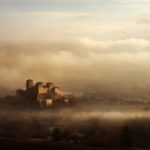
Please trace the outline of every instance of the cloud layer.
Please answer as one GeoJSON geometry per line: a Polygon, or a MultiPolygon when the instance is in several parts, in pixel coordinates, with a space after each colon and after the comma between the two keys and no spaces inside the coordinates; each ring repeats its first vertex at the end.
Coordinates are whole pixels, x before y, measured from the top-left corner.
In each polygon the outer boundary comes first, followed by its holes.
{"type": "Polygon", "coordinates": [[[0,62],[1,86],[10,89],[15,89],[24,86],[25,79],[32,78],[36,81],[52,81],[57,83],[55,84],[60,84],[64,89],[69,90],[74,89],[79,90],[78,88],[73,86],[77,84],[82,85],[82,89],[88,85],[93,84],[100,85],[103,83],[111,83],[116,82],[118,86],[123,85],[130,84],[141,86],[148,86],[150,82],[150,75],[149,77],[150,68],[148,67],[150,63],[150,50],[149,52],[150,41],[142,39],[131,39],[111,41],[96,41],[86,38],[82,38],[78,41],[61,41],[46,43],[1,43],[0,48],[0,62]]]}
{"type": "Polygon", "coordinates": [[[150,67],[150,38],[149,31],[150,33],[149,20],[150,12],[148,0],[135,0],[131,1],[127,0],[84,0],[80,1],[68,0],[59,0],[55,1],[51,0],[36,1],[5,0],[7,1],[0,1],[0,56],[0,87],[11,90],[24,86],[24,81],[29,78],[32,78],[37,81],[41,80],[46,81],[52,80],[61,86],[66,90],[74,89],[80,91],[87,89],[87,85],[98,85],[102,87],[110,82],[109,87],[113,87],[117,85],[128,91],[136,86],[145,88],[150,85],[150,67]]]}

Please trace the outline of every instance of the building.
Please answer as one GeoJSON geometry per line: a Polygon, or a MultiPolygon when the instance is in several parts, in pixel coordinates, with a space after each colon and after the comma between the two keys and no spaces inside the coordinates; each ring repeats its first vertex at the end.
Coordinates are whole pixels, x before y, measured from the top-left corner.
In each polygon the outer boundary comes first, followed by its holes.
{"type": "Polygon", "coordinates": [[[16,90],[17,96],[26,98],[26,99],[31,101],[34,104],[40,107],[41,108],[55,107],[66,106],[71,106],[73,101],[69,100],[68,96],[63,95],[60,87],[54,85],[54,83],[50,82],[49,82],[45,84],[42,82],[38,82],[34,84],[33,80],[30,79],[26,81],[26,89],[24,90],[20,89],[22,90],[16,90]]]}

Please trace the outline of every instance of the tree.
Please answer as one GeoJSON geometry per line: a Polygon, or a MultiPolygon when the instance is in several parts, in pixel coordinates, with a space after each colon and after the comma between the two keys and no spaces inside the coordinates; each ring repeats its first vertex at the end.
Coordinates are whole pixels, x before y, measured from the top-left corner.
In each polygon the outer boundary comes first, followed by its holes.
{"type": "Polygon", "coordinates": [[[54,141],[58,141],[62,140],[62,136],[61,132],[59,128],[54,128],[52,133],[52,137],[54,141]]]}
{"type": "Polygon", "coordinates": [[[132,140],[131,135],[129,131],[129,127],[128,126],[124,126],[122,129],[121,136],[121,144],[126,147],[131,147],[132,145],[132,140]]]}

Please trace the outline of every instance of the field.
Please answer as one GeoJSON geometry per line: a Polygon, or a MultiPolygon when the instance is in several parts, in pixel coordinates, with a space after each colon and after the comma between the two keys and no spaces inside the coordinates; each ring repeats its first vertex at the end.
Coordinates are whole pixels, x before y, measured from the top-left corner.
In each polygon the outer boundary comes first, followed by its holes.
{"type": "Polygon", "coordinates": [[[45,150],[147,150],[149,149],[137,148],[125,148],[121,147],[117,148],[107,148],[93,147],[76,144],[68,143],[57,142],[43,141],[24,141],[20,140],[4,139],[0,139],[0,148],[4,150],[21,150],[19,149],[24,150],[42,150],[40,149],[45,150]]]}

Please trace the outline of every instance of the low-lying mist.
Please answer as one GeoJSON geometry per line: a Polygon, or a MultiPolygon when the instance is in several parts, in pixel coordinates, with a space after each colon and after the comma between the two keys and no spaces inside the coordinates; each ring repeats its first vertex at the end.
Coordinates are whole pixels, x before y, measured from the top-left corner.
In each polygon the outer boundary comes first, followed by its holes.
{"type": "Polygon", "coordinates": [[[31,140],[32,139],[43,139],[53,141],[64,141],[89,145],[92,146],[107,146],[105,147],[114,146],[125,146],[146,147],[150,147],[149,143],[150,133],[149,129],[150,127],[150,111],[149,107],[145,106],[122,106],[118,107],[114,106],[104,106],[98,108],[98,107],[86,109],[69,109],[47,110],[43,111],[21,110],[13,110],[1,111],[0,118],[0,133],[1,137],[31,140]]]}

